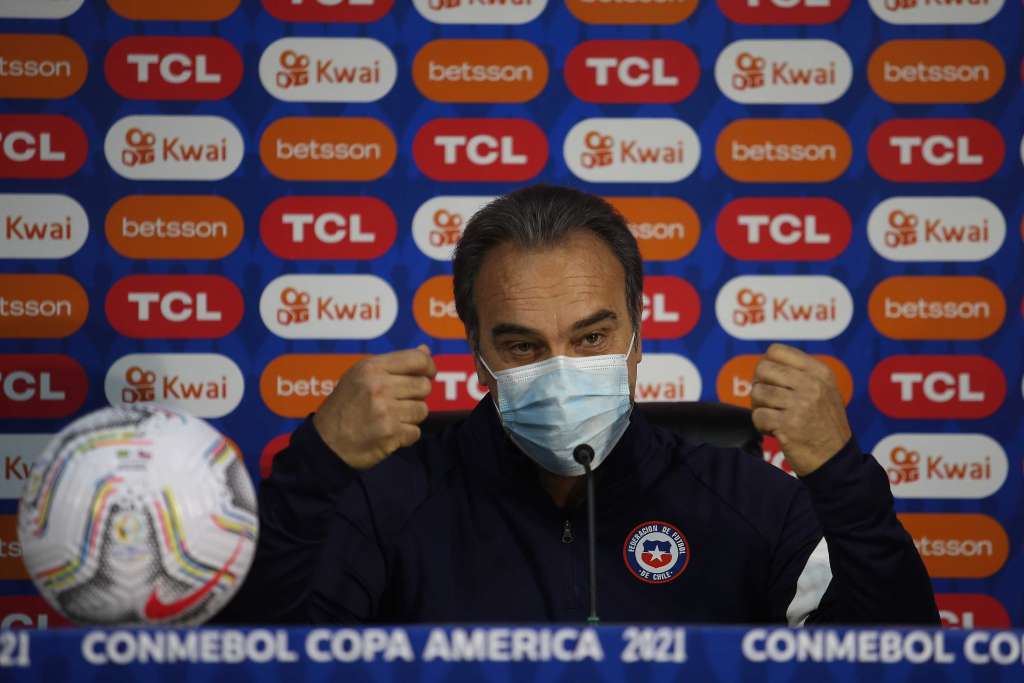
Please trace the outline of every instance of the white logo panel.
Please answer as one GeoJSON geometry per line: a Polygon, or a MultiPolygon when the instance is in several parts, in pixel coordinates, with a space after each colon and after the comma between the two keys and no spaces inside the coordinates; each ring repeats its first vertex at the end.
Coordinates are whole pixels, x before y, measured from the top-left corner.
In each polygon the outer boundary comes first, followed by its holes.
{"type": "Polygon", "coordinates": [[[69,257],[81,249],[87,238],[89,230],[88,218],[82,206],[73,197],[57,194],[0,194],[0,259],[57,259],[69,257]]]}
{"type": "Polygon", "coordinates": [[[700,159],[701,147],[695,131],[683,120],[668,118],[591,118],[578,122],[568,133],[563,144],[563,153],[567,166],[576,177],[589,182],[676,182],[688,177],[696,168],[700,159]]]}
{"type": "Polygon", "coordinates": [[[702,388],[702,379],[696,366],[687,358],[677,354],[667,353],[644,353],[641,361],[638,365],[635,392],[635,401],[640,402],[665,402],[696,401],[700,399],[702,388]]]}
{"type": "Polygon", "coordinates": [[[771,275],[767,276],[739,276],[726,283],[717,294],[715,308],[719,323],[727,333],[735,338],[750,340],[825,340],[834,338],[843,332],[850,323],[853,313],[853,302],[849,291],[842,283],[832,277],[799,275],[795,276],[771,275]]]}
{"type": "Polygon", "coordinates": [[[260,80],[267,92],[277,99],[286,101],[325,102],[369,102],[379,100],[392,89],[397,77],[397,65],[394,55],[388,47],[377,40],[365,38],[282,38],[272,43],[264,50],[259,63],[260,80]]]}
{"type": "Polygon", "coordinates": [[[371,275],[285,275],[275,279],[267,285],[260,298],[260,315],[267,328],[277,336],[290,339],[372,339],[385,334],[396,321],[398,310],[398,299],[392,287],[381,278],[371,275]]]}
{"type": "Polygon", "coordinates": [[[495,198],[491,196],[438,196],[427,200],[417,209],[412,222],[412,231],[414,240],[421,252],[430,258],[441,261],[450,261],[456,244],[461,236],[468,221],[474,213],[495,198]]]}
{"type": "Polygon", "coordinates": [[[873,449],[874,456],[887,473],[894,496],[900,498],[940,498],[971,499],[982,498],[992,495],[1002,487],[1008,475],[1008,463],[1005,451],[994,439],[982,434],[943,433],[925,434],[898,433],[885,437],[873,449]]]}
{"type": "Polygon", "coordinates": [[[220,180],[235,172],[244,157],[244,142],[238,129],[227,119],[216,116],[161,116],[139,115],[122,118],[111,127],[106,136],[104,148],[108,163],[115,172],[128,179],[145,180],[220,180]]]}
{"type": "Polygon", "coordinates": [[[234,361],[224,355],[203,353],[178,353],[156,354],[141,353],[122,356],[107,371],[104,386],[106,398],[112,405],[144,403],[155,403],[182,410],[198,417],[215,418],[227,415],[238,406],[243,396],[245,384],[241,371],[234,361]]]}
{"type": "Polygon", "coordinates": [[[1007,228],[1003,214],[995,204],[983,197],[924,196],[920,197],[893,197],[880,202],[872,211],[868,220],[868,237],[872,246],[879,255],[891,261],[981,261],[994,255],[1004,243],[1007,228]]]}

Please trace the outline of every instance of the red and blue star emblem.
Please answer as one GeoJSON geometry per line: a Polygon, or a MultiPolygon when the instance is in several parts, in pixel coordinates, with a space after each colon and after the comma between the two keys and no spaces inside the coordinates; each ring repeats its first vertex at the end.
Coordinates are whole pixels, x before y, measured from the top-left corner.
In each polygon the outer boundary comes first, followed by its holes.
{"type": "Polygon", "coordinates": [[[690,552],[688,541],[676,526],[662,521],[653,520],[641,523],[634,528],[627,537],[623,547],[623,555],[626,566],[638,580],[651,584],[664,584],[676,579],[688,565],[690,552]]]}

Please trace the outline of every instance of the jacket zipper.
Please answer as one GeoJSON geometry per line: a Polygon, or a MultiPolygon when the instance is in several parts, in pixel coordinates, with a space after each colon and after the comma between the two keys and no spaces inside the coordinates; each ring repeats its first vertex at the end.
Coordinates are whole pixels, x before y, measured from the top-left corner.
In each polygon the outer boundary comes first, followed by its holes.
{"type": "Polygon", "coordinates": [[[561,540],[563,544],[571,544],[574,540],[574,536],[572,531],[572,527],[570,521],[566,518],[563,528],[562,533],[561,540]]]}

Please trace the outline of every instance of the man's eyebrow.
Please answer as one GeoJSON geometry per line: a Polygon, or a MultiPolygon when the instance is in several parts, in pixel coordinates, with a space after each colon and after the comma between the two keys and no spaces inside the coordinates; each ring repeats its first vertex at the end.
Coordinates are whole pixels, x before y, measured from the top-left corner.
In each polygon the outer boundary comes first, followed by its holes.
{"type": "Polygon", "coordinates": [[[576,322],[572,325],[572,330],[576,331],[582,329],[586,328],[601,322],[610,321],[617,321],[618,317],[614,311],[607,309],[603,309],[583,319],[576,322]]]}
{"type": "Polygon", "coordinates": [[[491,328],[491,338],[503,335],[516,335],[537,337],[541,336],[537,330],[525,326],[509,323],[499,323],[491,328]]]}

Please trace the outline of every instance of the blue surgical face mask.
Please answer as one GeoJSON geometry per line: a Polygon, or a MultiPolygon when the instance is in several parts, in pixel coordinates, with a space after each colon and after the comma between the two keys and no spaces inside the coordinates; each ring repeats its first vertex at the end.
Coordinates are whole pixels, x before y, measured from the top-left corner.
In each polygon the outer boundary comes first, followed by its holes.
{"type": "Polygon", "coordinates": [[[497,383],[497,406],[504,429],[516,445],[540,466],[557,475],[575,476],[584,474],[584,467],[574,460],[573,451],[580,444],[587,443],[595,451],[591,467],[595,470],[608,455],[628,427],[632,405],[630,394],[627,358],[635,337],[635,332],[626,353],[583,357],[558,356],[527,365],[493,372],[481,356],[480,361],[497,383]]]}

